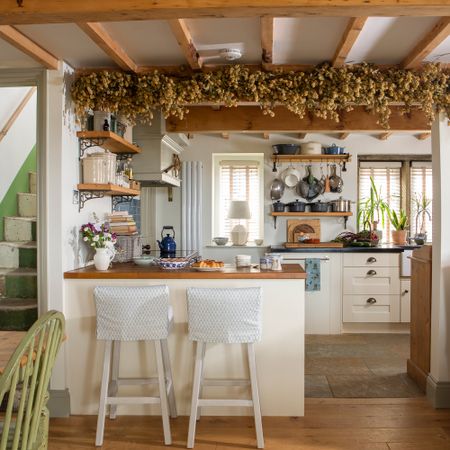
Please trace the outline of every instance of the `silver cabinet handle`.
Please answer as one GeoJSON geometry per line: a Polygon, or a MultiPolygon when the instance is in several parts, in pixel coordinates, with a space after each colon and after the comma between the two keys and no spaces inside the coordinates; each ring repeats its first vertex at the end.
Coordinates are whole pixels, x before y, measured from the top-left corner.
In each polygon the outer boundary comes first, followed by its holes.
{"type": "Polygon", "coordinates": [[[367,273],[367,275],[372,276],[376,275],[378,273],[374,270],[369,270],[367,273]]]}
{"type": "Polygon", "coordinates": [[[369,304],[374,304],[376,303],[376,299],[372,297],[373,298],[368,298],[366,302],[369,304]]]}
{"type": "Polygon", "coordinates": [[[377,262],[377,259],[374,257],[370,257],[367,259],[367,263],[373,263],[377,262]]]}

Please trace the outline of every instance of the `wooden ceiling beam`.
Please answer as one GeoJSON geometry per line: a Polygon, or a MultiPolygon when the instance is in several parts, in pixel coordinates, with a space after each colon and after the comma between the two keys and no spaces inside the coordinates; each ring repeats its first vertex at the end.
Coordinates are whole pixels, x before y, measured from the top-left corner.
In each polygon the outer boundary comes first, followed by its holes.
{"type": "Polygon", "coordinates": [[[270,138],[269,132],[264,132],[263,134],[263,138],[267,140],[270,138]]]}
{"type": "Polygon", "coordinates": [[[222,132],[224,133],[221,133],[222,138],[225,139],[229,139],[229,133],[222,132]]]}
{"type": "MultiPolygon", "coordinates": [[[[377,123],[377,116],[366,111],[364,107],[356,107],[350,112],[341,112],[340,117],[341,121],[327,120],[308,115],[303,118],[300,118],[282,106],[274,108],[275,117],[264,115],[259,106],[241,106],[234,108],[222,108],[215,112],[208,106],[190,106],[188,112],[182,120],[172,116],[166,120],[166,127],[168,132],[197,133],[229,133],[236,132],[263,133],[269,130],[273,132],[288,132],[299,133],[299,130],[306,133],[316,132],[329,133],[372,132],[383,133],[387,132],[377,123]]],[[[392,113],[389,120],[391,129],[389,132],[410,132],[421,133],[430,132],[428,121],[423,111],[414,110],[408,115],[402,114],[402,108],[393,106],[391,109],[392,113]]]]}
{"type": "Polygon", "coordinates": [[[343,140],[344,140],[348,137],[350,133],[346,132],[348,133],[342,133],[338,134],[338,139],[343,140]]]}
{"type": "Polygon", "coordinates": [[[417,135],[416,134],[416,138],[419,140],[425,140],[431,137],[431,133],[422,133],[417,135]]]}
{"type": "Polygon", "coordinates": [[[52,70],[58,70],[58,59],[53,55],[15,28],[8,25],[0,25],[0,37],[16,48],[30,57],[46,68],[52,70]]]}
{"type": "Polygon", "coordinates": [[[442,17],[429,33],[421,40],[417,44],[410,54],[406,57],[402,63],[402,67],[407,69],[416,68],[420,66],[425,58],[441,43],[450,35],[450,17],[442,17]]]}
{"type": "Polygon", "coordinates": [[[111,37],[102,24],[91,22],[86,23],[78,23],[78,25],[105,53],[112,58],[117,65],[122,69],[126,71],[137,72],[138,68],[137,64],[133,60],[117,42],[111,37]]]}
{"type": "Polygon", "coordinates": [[[267,0],[255,0],[244,2],[240,0],[157,0],[153,1],[143,0],[114,0],[102,1],[82,0],[73,1],[49,0],[25,0],[19,8],[17,0],[2,0],[0,4],[0,24],[30,24],[96,22],[101,18],[102,22],[115,21],[156,20],[167,20],[181,18],[206,18],[272,16],[282,17],[338,16],[342,17],[367,16],[448,16],[448,0],[332,0],[279,0],[275,2],[267,0]]]}
{"type": "Polygon", "coordinates": [[[262,62],[263,68],[267,64],[273,64],[273,43],[274,21],[274,17],[261,17],[261,38],[262,58],[262,62]]]}
{"type": "Polygon", "coordinates": [[[184,19],[176,19],[172,20],[169,20],[169,24],[172,31],[191,69],[198,70],[202,68],[202,60],[199,55],[195,46],[190,32],[184,19]]]}
{"type": "Polygon", "coordinates": [[[299,139],[301,140],[306,138],[307,133],[298,133],[298,137],[297,135],[298,139],[299,139]]]}
{"type": "Polygon", "coordinates": [[[388,139],[393,133],[391,132],[387,132],[380,134],[378,137],[379,140],[383,140],[383,141],[388,139]]]}
{"type": "Polygon", "coordinates": [[[368,17],[351,17],[349,21],[345,31],[337,48],[334,56],[332,60],[332,67],[343,67],[346,59],[357,39],[368,17]]]}

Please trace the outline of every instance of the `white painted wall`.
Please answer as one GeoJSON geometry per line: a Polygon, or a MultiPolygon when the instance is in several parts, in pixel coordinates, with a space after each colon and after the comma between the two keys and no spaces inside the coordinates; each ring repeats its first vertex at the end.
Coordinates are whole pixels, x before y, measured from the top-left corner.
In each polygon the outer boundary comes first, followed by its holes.
{"type": "MultiPolygon", "coordinates": [[[[182,160],[202,160],[204,165],[204,215],[203,226],[204,246],[210,245],[212,237],[211,224],[212,167],[211,162],[213,153],[225,153],[256,152],[265,154],[265,181],[264,246],[280,244],[286,241],[286,218],[278,218],[277,230],[273,226],[273,221],[270,215],[272,202],[269,196],[269,188],[274,177],[271,160],[272,144],[281,143],[300,142],[291,136],[271,134],[269,140],[264,140],[262,136],[246,134],[234,134],[227,140],[215,135],[195,135],[190,145],[182,154],[182,160]]],[[[386,141],[381,141],[375,137],[361,134],[351,134],[345,141],[340,141],[331,136],[316,134],[307,135],[306,141],[317,141],[330,146],[334,141],[337,145],[344,145],[352,156],[352,160],[347,166],[347,172],[343,173],[344,187],[342,194],[332,193],[326,195],[326,199],[338,198],[340,194],[346,199],[357,201],[357,156],[365,154],[431,154],[431,140],[420,141],[411,135],[394,135],[386,141]]],[[[174,189],[174,202],[167,202],[167,189],[157,188],[155,212],[157,227],[157,231],[164,225],[173,225],[180,237],[180,189],[174,189]]],[[[322,240],[326,241],[332,239],[343,230],[343,219],[323,218],[321,222],[322,240]]],[[[235,254],[241,253],[243,249],[204,247],[203,256],[214,258],[223,258],[227,261],[231,261],[235,254]]],[[[252,254],[255,258],[264,252],[264,248],[246,248],[245,253],[252,254]]],[[[286,191],[283,197],[283,202],[288,202],[298,198],[294,191],[286,191]]],[[[356,227],[356,219],[354,215],[348,222],[348,229],[354,231],[356,227]]],[[[316,177],[321,173],[317,163],[314,168],[316,177]]],[[[284,164],[281,171],[289,165],[284,164]]],[[[354,213],[357,205],[353,205],[354,213]]]]}
{"type": "MultiPolygon", "coordinates": [[[[0,159],[3,163],[0,166],[0,202],[2,201],[16,175],[35,144],[36,144],[36,94],[34,94],[25,107],[10,129],[8,133],[0,142],[0,159]]],[[[4,87],[0,89],[0,130],[2,129],[29,90],[29,87],[4,87]]]]}

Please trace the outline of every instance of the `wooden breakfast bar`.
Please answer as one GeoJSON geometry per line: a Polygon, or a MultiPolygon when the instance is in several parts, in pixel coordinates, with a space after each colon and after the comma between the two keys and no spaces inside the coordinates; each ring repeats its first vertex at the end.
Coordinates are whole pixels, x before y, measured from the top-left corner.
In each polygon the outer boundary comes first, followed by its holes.
{"type": "MultiPolygon", "coordinates": [[[[91,266],[65,273],[65,307],[67,334],[70,338],[66,344],[68,357],[65,362],[72,414],[97,414],[104,342],[97,341],[95,332],[96,322],[93,290],[95,286],[137,286],[168,285],[170,293],[170,302],[174,311],[174,326],[169,337],[170,353],[178,411],[180,415],[189,415],[194,362],[194,344],[188,340],[187,328],[186,287],[226,288],[247,287],[261,287],[263,294],[263,338],[256,346],[256,356],[262,414],[268,416],[302,416],[304,411],[304,295],[306,274],[300,266],[293,264],[283,265],[282,271],[261,271],[257,269],[237,269],[229,266],[220,272],[200,272],[193,269],[165,270],[155,266],[144,267],[129,263],[122,263],[103,273],[91,266]]],[[[205,376],[209,378],[247,378],[242,350],[239,345],[211,344],[207,346],[205,376]]],[[[120,364],[120,377],[154,376],[155,370],[153,346],[146,342],[124,342],[120,364]]],[[[225,397],[232,392],[236,396],[246,397],[246,387],[220,387],[210,386],[204,393],[215,398],[225,397]]],[[[118,406],[118,414],[159,414],[159,407],[152,406],[118,406]]],[[[205,408],[205,415],[228,414],[248,415],[252,412],[247,408],[217,409],[205,408]]],[[[125,393],[136,394],[142,387],[123,387],[125,393]]]]}

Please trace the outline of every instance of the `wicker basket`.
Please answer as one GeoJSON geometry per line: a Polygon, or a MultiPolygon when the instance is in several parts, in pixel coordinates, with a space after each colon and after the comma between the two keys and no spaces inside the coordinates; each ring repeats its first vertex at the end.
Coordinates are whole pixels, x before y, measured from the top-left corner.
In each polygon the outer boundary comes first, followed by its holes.
{"type": "Polygon", "coordinates": [[[126,262],[132,260],[133,258],[141,256],[142,254],[141,236],[137,235],[138,236],[117,236],[116,249],[116,254],[113,261],[118,262],[126,262]]]}

